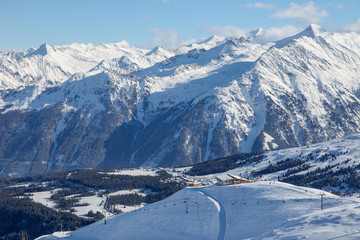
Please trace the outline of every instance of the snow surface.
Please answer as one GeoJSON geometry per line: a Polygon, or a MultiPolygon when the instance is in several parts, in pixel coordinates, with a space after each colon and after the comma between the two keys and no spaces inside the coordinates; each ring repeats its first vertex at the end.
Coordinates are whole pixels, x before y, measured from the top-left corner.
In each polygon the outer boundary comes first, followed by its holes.
{"type": "Polygon", "coordinates": [[[31,49],[24,52],[18,52],[0,53],[0,89],[21,88],[28,85],[45,86],[52,86],[63,82],[70,78],[73,74],[80,72],[87,72],[98,65],[101,61],[113,59],[119,57],[125,56],[130,59],[135,59],[140,55],[144,54],[149,50],[140,49],[133,47],[125,41],[122,41],[117,43],[103,44],[96,46],[89,44],[74,43],[69,45],[53,46],[46,44],[41,45],[37,50],[31,49]]]}
{"type": "MultiPolygon", "coordinates": [[[[73,207],[75,210],[74,214],[75,214],[82,217],[86,217],[88,212],[91,211],[95,212],[105,213],[104,206],[104,205],[106,201],[106,196],[100,197],[97,195],[93,195],[95,196],[82,197],[80,198],[79,203],[86,203],[90,205],[86,206],[73,207]]],[[[105,212],[108,214],[110,213],[105,212]]]]}
{"type": "Polygon", "coordinates": [[[32,195],[28,196],[35,202],[43,204],[43,205],[53,209],[56,207],[56,203],[51,200],[52,193],[50,192],[52,191],[43,191],[41,192],[35,192],[30,194],[32,195]]]}
{"type": "MultiPolygon", "coordinates": [[[[321,190],[295,186],[275,181],[259,181],[254,183],[223,187],[214,185],[208,187],[194,188],[187,188],[159,202],[143,206],[128,207],[124,208],[120,205],[116,207],[126,213],[107,219],[107,225],[104,224],[104,220],[68,234],[62,238],[67,239],[118,239],[119,235],[129,239],[333,239],[358,239],[360,235],[360,230],[357,224],[360,219],[360,199],[353,197],[339,197],[321,190]],[[320,196],[325,192],[324,209],[320,210],[320,196]],[[189,213],[186,214],[185,198],[189,198],[189,213]]],[[[234,174],[246,177],[252,170],[260,170],[271,164],[290,158],[298,158],[301,154],[305,159],[308,154],[313,153],[314,159],[308,161],[314,166],[310,169],[322,168],[329,164],[338,164],[343,167],[350,166],[360,163],[360,133],[349,136],[308,146],[267,152],[264,159],[260,163],[237,168],[224,173],[196,177],[183,175],[184,171],[190,168],[165,169],[185,181],[215,183],[215,176],[219,177],[234,174]],[[336,154],[336,159],[324,162],[316,160],[327,153],[336,154]]],[[[115,192],[108,195],[118,194],[141,193],[140,189],[115,192]]],[[[262,179],[276,179],[282,172],[263,175],[262,179]]],[[[140,170],[132,169],[137,174],[143,174],[150,170],[145,168],[140,170]]],[[[51,239],[51,234],[40,239],[51,239]]]]}
{"type": "MultiPolygon", "coordinates": [[[[233,186],[215,186],[196,188],[187,188],[180,191],[166,199],[134,211],[116,216],[107,220],[106,225],[103,220],[67,234],[62,239],[178,239],[298,239],[328,239],[332,238],[355,239],[359,237],[358,218],[360,211],[358,199],[342,198],[326,192],[324,203],[324,210],[320,210],[320,195],[323,191],[272,181],[260,181],[258,182],[233,186]],[[189,213],[186,213],[185,198],[188,198],[189,213]]],[[[52,235],[39,238],[40,239],[52,239],[52,235]]]]}
{"type": "MultiPolygon", "coordinates": [[[[145,206],[147,204],[143,203],[139,205],[127,206],[129,205],[118,204],[114,205],[114,210],[121,210],[122,213],[130,212],[145,206]]],[[[130,190],[122,190],[114,192],[108,194],[108,196],[120,195],[133,194],[137,194],[142,196],[146,196],[146,194],[143,189],[134,189],[130,190]]],[[[112,208],[109,210],[113,210],[112,208]]],[[[134,171],[136,171],[135,169],[134,171]]]]}
{"type": "Polygon", "coordinates": [[[155,172],[159,171],[159,169],[145,168],[137,168],[133,169],[120,169],[122,170],[115,169],[114,172],[107,172],[104,174],[115,175],[122,175],[139,176],[157,176],[157,173],[155,172]]]}
{"type": "MultiPolygon", "coordinates": [[[[316,24],[312,24],[302,32],[291,37],[274,43],[262,44],[243,38],[226,39],[219,36],[214,36],[202,42],[171,50],[157,47],[151,50],[138,49],[124,41],[117,43],[96,46],[81,44],[58,46],[43,45],[36,50],[32,49],[19,53],[13,52],[0,54],[0,107],[3,113],[15,110],[41,110],[61,103],[64,116],[73,112],[85,109],[89,109],[89,115],[83,116],[89,123],[95,115],[108,110],[110,106],[115,107],[110,111],[118,111],[120,116],[124,116],[123,122],[141,122],[145,128],[158,119],[165,111],[184,108],[184,113],[195,112],[202,116],[193,120],[199,125],[204,124],[203,142],[199,143],[198,137],[191,128],[185,129],[185,123],[179,123],[180,127],[172,135],[166,137],[160,148],[150,154],[143,166],[156,166],[164,162],[164,158],[173,148],[165,149],[166,145],[181,145],[187,162],[194,162],[201,147],[201,161],[209,160],[237,152],[251,152],[258,143],[263,146],[258,150],[269,150],[291,146],[302,146],[360,131],[360,116],[357,109],[360,102],[358,98],[360,69],[360,35],[354,33],[344,34],[327,32],[316,24]],[[287,126],[278,126],[274,119],[279,112],[283,113],[280,118],[286,117],[287,126]],[[213,144],[224,145],[221,150],[214,150],[213,144]]],[[[140,162],[138,154],[143,149],[131,149],[129,164],[136,164],[140,162]]],[[[56,139],[64,128],[64,124],[61,120],[53,135],[54,153],[57,145],[56,139]]],[[[262,34],[260,29],[251,34],[262,34]]],[[[56,156],[52,163],[59,162],[56,156]]]]}
{"type": "MultiPolygon", "coordinates": [[[[275,165],[277,162],[286,160],[288,158],[306,160],[306,162],[312,165],[312,167],[303,172],[295,173],[298,174],[302,174],[320,168],[324,168],[329,165],[336,165],[340,167],[351,167],[360,164],[360,150],[358,146],[360,145],[360,134],[354,134],[339,138],[329,141],[306,146],[286,149],[271,151],[264,154],[265,158],[259,163],[248,165],[231,170],[222,174],[227,174],[227,173],[240,175],[244,177],[251,177],[251,171],[257,171],[265,168],[270,164],[275,165]],[[317,159],[327,154],[332,154],[337,157],[326,161],[320,161],[317,159]],[[308,154],[312,154],[314,158],[313,160],[307,160],[308,154]]],[[[275,180],[288,170],[286,170],[264,175],[261,179],[275,180]]],[[[209,175],[205,178],[211,178],[216,175],[209,175]]]]}
{"type": "MultiPolygon", "coordinates": [[[[98,211],[102,213],[106,210],[104,210],[104,205],[106,201],[106,197],[105,196],[101,197],[97,195],[93,195],[95,196],[79,197],[79,204],[83,203],[90,204],[87,206],[83,206],[71,207],[75,210],[74,214],[81,217],[87,217],[87,213],[92,210],[95,214],[98,211]]],[[[32,192],[29,197],[35,202],[40,203],[47,207],[57,210],[56,207],[56,203],[53,201],[51,199],[52,194],[61,189],[56,189],[52,191],[32,192]]],[[[108,213],[109,216],[112,216],[113,214],[108,213]]],[[[73,195],[72,196],[68,196],[68,197],[72,197],[73,195]]]]}

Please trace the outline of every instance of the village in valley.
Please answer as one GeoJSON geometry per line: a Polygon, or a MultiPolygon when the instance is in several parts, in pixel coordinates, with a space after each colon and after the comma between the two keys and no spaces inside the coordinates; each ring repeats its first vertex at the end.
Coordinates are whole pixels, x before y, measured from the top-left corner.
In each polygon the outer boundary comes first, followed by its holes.
{"type": "MultiPolygon", "coordinates": [[[[234,185],[242,184],[247,183],[255,182],[255,180],[253,179],[247,178],[243,178],[239,176],[232,174],[226,173],[228,174],[222,174],[214,177],[216,181],[215,183],[221,186],[234,185]]],[[[198,180],[197,181],[196,177],[192,177],[196,179],[195,180],[191,182],[187,182],[187,187],[196,187],[207,186],[211,184],[214,184],[214,181],[210,179],[206,178],[201,178],[198,180]]]]}

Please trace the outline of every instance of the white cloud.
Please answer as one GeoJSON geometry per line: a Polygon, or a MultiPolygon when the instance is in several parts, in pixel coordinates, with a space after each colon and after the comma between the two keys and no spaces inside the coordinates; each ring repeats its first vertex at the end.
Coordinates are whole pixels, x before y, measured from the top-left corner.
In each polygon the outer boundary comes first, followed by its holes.
{"type": "Polygon", "coordinates": [[[332,27],[334,30],[342,32],[355,32],[360,33],[360,20],[359,18],[356,22],[352,23],[350,23],[338,26],[332,27]]]}
{"type": "MultiPolygon", "coordinates": [[[[252,30],[244,29],[234,26],[230,25],[224,26],[215,25],[213,26],[200,26],[198,27],[200,31],[209,35],[214,35],[214,34],[228,38],[235,37],[250,37],[256,32],[258,33],[254,40],[260,43],[264,43],[279,40],[296,34],[303,30],[303,29],[290,25],[279,27],[274,27],[266,29],[252,30]]],[[[202,39],[184,39],[180,38],[179,33],[174,30],[170,30],[159,28],[150,28],[149,30],[153,32],[153,37],[152,41],[145,44],[142,47],[150,49],[156,46],[161,46],[161,47],[174,49],[184,45],[187,45],[196,42],[198,42],[202,39]]]]}
{"type": "Polygon", "coordinates": [[[257,2],[255,3],[250,3],[246,5],[247,7],[262,8],[272,9],[276,7],[275,6],[270,4],[260,3],[262,2],[257,2]]]}
{"type": "Polygon", "coordinates": [[[207,33],[211,35],[215,34],[218,35],[225,37],[237,37],[246,36],[248,32],[248,30],[245,30],[232,25],[222,26],[215,25],[213,26],[201,26],[199,27],[200,31],[207,33]]]}
{"type": "Polygon", "coordinates": [[[344,5],[342,3],[334,2],[330,2],[327,4],[335,9],[342,10],[344,10],[344,5]]]}
{"type": "Polygon", "coordinates": [[[154,35],[152,41],[143,45],[144,48],[152,48],[156,46],[160,46],[166,48],[176,48],[180,46],[185,45],[192,43],[196,41],[195,39],[181,39],[178,32],[174,30],[170,30],[159,28],[150,28],[154,35]]]}
{"type": "Polygon", "coordinates": [[[253,34],[256,34],[255,39],[257,41],[263,43],[279,40],[296,34],[302,31],[303,29],[290,25],[279,27],[274,27],[266,29],[261,28],[254,30],[250,30],[239,28],[235,26],[227,25],[229,26],[219,26],[204,26],[200,27],[200,31],[207,33],[210,35],[214,34],[226,37],[249,37],[253,34]]]}
{"type": "Polygon", "coordinates": [[[275,41],[288,37],[292,36],[302,31],[303,30],[302,28],[298,28],[294,26],[290,25],[285,25],[287,26],[279,27],[274,27],[267,29],[264,30],[262,34],[258,37],[260,42],[266,42],[275,41]]]}
{"type": "Polygon", "coordinates": [[[292,2],[289,7],[289,8],[277,11],[277,12],[271,15],[271,17],[276,18],[282,19],[286,18],[293,19],[297,20],[299,22],[306,23],[310,23],[319,22],[321,18],[329,16],[329,15],[326,10],[321,10],[317,8],[314,2],[309,2],[303,6],[297,4],[292,2]]]}

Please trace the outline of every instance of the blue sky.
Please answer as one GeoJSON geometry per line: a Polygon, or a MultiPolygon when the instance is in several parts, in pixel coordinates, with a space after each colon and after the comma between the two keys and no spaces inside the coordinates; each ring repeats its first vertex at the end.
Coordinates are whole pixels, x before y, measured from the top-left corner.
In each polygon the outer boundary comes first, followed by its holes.
{"type": "Polygon", "coordinates": [[[309,1],[299,0],[295,1],[275,0],[260,1],[242,0],[101,0],[0,0],[0,50],[25,49],[38,46],[45,42],[54,45],[61,45],[76,42],[97,44],[115,42],[125,40],[138,47],[150,48],[156,45],[171,48],[209,37],[213,34],[228,36],[240,36],[251,30],[260,27],[265,30],[264,41],[276,40],[293,34],[303,29],[311,23],[317,23],[329,31],[354,31],[360,33],[360,0],[347,0],[339,1],[331,0],[309,1]]]}

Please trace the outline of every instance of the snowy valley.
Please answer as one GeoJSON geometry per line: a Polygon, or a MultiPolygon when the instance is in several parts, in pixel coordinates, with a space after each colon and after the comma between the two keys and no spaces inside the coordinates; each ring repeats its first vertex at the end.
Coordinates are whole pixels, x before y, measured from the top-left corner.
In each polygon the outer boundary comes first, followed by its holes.
{"type": "MultiPolygon", "coordinates": [[[[69,212],[89,221],[99,221],[73,232],[67,232],[80,227],[74,223],[80,220],[72,220],[74,225],[58,222],[53,228],[54,234],[41,237],[40,239],[115,239],[121,236],[136,239],[156,239],[163,237],[170,239],[280,239],[285,238],[328,239],[337,237],[341,239],[357,239],[360,233],[357,228],[360,185],[359,167],[360,163],[360,135],[356,134],[326,142],[302,147],[272,151],[262,154],[234,155],[182,168],[144,168],[93,170],[81,170],[30,177],[3,179],[1,184],[8,186],[0,191],[19,197],[28,197],[33,201],[54,209],[58,212],[64,214],[69,212]],[[251,181],[239,185],[219,186],[217,178],[228,178],[232,176],[240,176],[251,181]],[[200,187],[183,187],[192,183],[202,183],[200,187]],[[323,193],[323,208],[321,210],[321,197],[323,193]],[[136,178],[147,184],[138,184],[136,178]],[[149,186],[151,178],[156,182],[149,186]],[[299,179],[304,180],[299,182],[291,182],[299,179]],[[165,185],[159,187],[162,180],[165,185]],[[89,215],[90,210],[94,215],[89,215]]],[[[46,227],[50,223],[44,222],[46,227]]]]}

